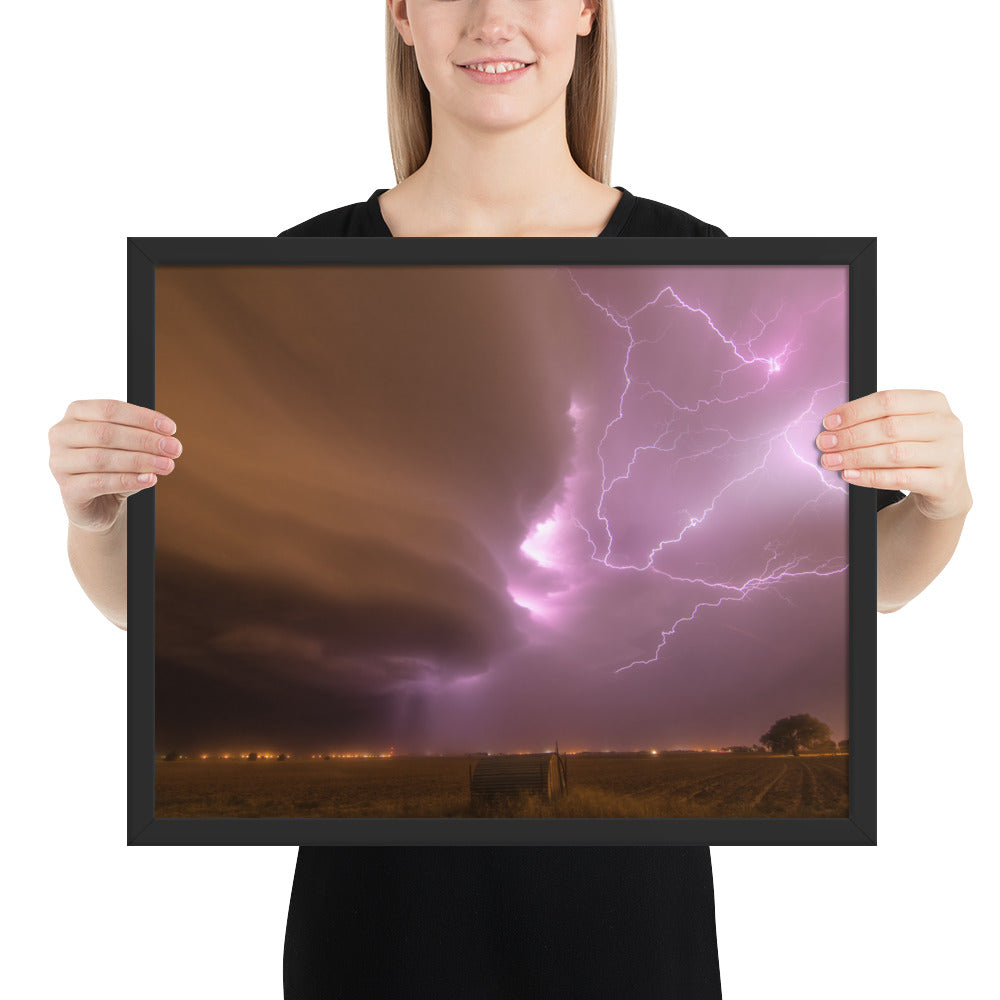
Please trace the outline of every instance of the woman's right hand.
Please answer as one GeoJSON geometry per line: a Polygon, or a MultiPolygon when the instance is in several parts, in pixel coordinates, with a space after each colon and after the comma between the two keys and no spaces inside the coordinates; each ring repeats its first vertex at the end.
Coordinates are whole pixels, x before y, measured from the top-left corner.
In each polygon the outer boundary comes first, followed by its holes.
{"type": "Polygon", "coordinates": [[[49,466],[61,489],[63,503],[71,523],[86,531],[105,532],[113,527],[126,503],[127,497],[155,484],[158,474],[169,474],[182,450],[181,443],[173,436],[177,425],[162,413],[118,400],[77,400],[70,404],[63,418],[49,429],[50,456],[49,466]]]}

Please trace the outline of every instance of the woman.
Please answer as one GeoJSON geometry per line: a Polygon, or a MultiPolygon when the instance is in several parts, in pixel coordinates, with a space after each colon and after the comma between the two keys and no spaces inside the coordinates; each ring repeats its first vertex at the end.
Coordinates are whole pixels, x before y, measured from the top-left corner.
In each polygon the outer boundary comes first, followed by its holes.
{"type": "MultiPolygon", "coordinates": [[[[285,942],[285,996],[298,998],[434,996],[444,998],[652,997],[715,998],[721,996],[710,857],[708,847],[379,847],[312,847],[300,849],[285,942]]],[[[611,0],[387,0],[386,25],[390,136],[398,185],[290,228],[282,236],[724,236],[723,231],[679,210],[608,185],[615,94],[611,0]],[[510,72],[493,73],[499,59],[510,72]]],[[[952,556],[972,500],[965,474],[961,425],[939,392],[907,390],[877,393],[835,408],[816,429],[824,464],[857,485],[878,489],[878,610],[898,610],[930,583],[952,556]]],[[[168,416],[117,401],[75,401],[50,432],[51,462],[70,521],[69,557],[82,586],[106,616],[125,629],[126,498],[171,471],[182,450],[168,416]]]]}

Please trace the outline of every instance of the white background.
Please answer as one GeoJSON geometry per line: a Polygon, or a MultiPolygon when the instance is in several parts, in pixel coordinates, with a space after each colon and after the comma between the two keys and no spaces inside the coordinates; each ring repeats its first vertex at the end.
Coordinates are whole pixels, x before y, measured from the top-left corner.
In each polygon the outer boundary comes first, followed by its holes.
{"type": "MultiPolygon", "coordinates": [[[[126,848],[126,637],[89,604],[67,565],[64,510],[48,465],[47,431],[73,399],[126,396],[126,236],[271,236],[298,221],[394,185],[384,117],[383,3],[176,1],[169,4],[55,1],[13,8],[5,20],[2,315],[5,700],[4,889],[9,954],[0,973],[7,995],[71,996],[95,988],[106,998],[280,998],[282,941],[296,848],[126,848]]],[[[713,848],[723,982],[727,1000],[787,997],[977,996],[993,978],[995,855],[986,820],[993,799],[996,703],[994,470],[988,441],[997,362],[995,90],[993,32],[978,20],[980,4],[743,2],[690,3],[631,1],[617,4],[620,98],[612,184],[682,208],[734,235],[878,236],[880,388],[941,389],[964,424],[968,474],[976,502],[955,557],[932,586],[899,613],[879,617],[879,846],[875,848],[713,848]]]]}

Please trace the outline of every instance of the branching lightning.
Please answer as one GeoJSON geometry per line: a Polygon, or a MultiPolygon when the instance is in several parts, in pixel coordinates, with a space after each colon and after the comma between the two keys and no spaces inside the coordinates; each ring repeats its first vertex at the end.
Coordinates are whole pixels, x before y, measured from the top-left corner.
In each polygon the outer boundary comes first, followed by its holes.
{"type": "MultiPolygon", "coordinates": [[[[687,536],[708,528],[721,498],[763,470],[778,451],[789,454],[815,474],[822,489],[845,494],[847,487],[825,475],[813,456],[800,455],[792,441],[793,432],[805,421],[817,427],[823,413],[821,397],[845,388],[844,379],[816,388],[807,406],[784,426],[741,438],[722,426],[701,425],[699,434],[708,432],[714,439],[699,450],[678,454],[682,441],[691,448],[691,433],[680,419],[712,406],[726,405],[766,394],[801,345],[794,336],[776,352],[758,354],[756,346],[781,315],[784,302],[766,319],[750,311],[759,328],[741,347],[702,306],[690,304],[669,284],[629,315],[622,315],[596,299],[570,274],[570,279],[579,295],[626,337],[621,371],[623,384],[616,415],[607,423],[596,450],[601,472],[601,493],[592,517],[602,527],[594,533],[572,511],[564,511],[586,537],[591,549],[591,559],[609,570],[635,574],[656,574],[674,583],[703,587],[708,592],[685,613],[663,627],[659,643],[647,659],[638,659],[615,669],[617,673],[658,662],[662,651],[681,626],[691,622],[703,611],[730,601],[742,601],[759,592],[772,590],[784,581],[805,577],[826,577],[844,573],[848,567],[840,560],[827,560],[816,565],[816,558],[805,555],[779,557],[778,544],[771,540],[760,549],[761,567],[741,580],[681,576],[664,567],[670,550],[687,536]],[[661,537],[640,562],[614,562],[615,529],[608,501],[616,491],[628,484],[638,464],[651,458],[674,462],[673,469],[685,462],[702,459],[736,442],[744,445],[745,462],[699,512],[684,512],[684,526],[661,537]],[[670,334],[670,324],[664,324],[654,339],[637,340],[634,330],[638,317],[652,309],[681,310],[696,316],[708,335],[718,339],[732,359],[732,365],[715,370],[714,394],[683,402],[634,372],[633,351],[640,344],[658,342],[670,334]],[[662,400],[669,415],[653,432],[635,430],[626,419],[631,405],[654,395],[662,400]],[[605,445],[622,420],[631,436],[645,434],[647,438],[630,442],[631,456],[622,468],[610,469],[605,445]],[[748,368],[760,368],[762,383],[742,393],[733,386],[736,373],[745,374],[748,368]]],[[[521,548],[541,566],[552,565],[541,542],[554,525],[552,517],[521,548]]],[[[843,293],[824,298],[803,315],[816,312],[843,293]]],[[[817,501],[815,497],[798,509],[792,520],[817,501]]],[[[576,424],[581,411],[575,402],[571,414],[576,424]]]]}

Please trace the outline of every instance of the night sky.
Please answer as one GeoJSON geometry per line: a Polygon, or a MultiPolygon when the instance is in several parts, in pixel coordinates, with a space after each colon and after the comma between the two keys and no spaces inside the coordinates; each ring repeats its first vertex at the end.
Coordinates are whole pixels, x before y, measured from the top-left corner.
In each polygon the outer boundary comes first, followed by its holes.
{"type": "Polygon", "coordinates": [[[808,711],[829,724],[838,740],[847,734],[848,489],[837,474],[822,469],[814,442],[823,414],[848,398],[846,267],[408,267],[157,267],[155,407],[175,420],[185,453],[156,486],[156,752],[291,751],[446,752],[623,749],[752,744],[781,716],[808,711]]]}

